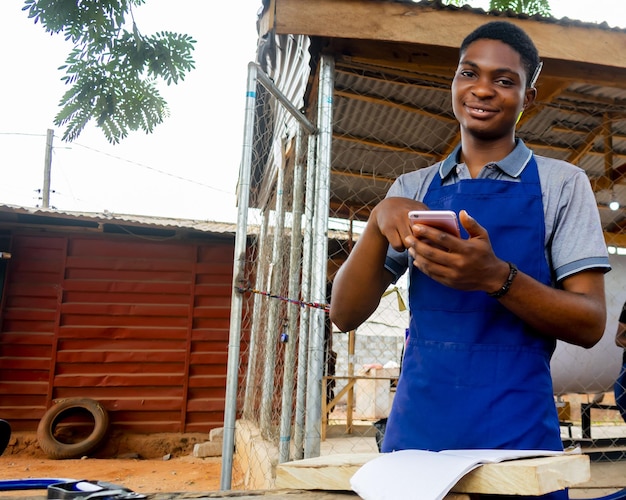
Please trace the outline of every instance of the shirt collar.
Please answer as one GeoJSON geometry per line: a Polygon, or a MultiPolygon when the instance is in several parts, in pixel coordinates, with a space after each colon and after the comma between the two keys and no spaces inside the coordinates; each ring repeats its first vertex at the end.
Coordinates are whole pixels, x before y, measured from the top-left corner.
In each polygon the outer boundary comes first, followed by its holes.
{"type": "MultiPolygon", "coordinates": [[[[515,148],[510,154],[500,161],[494,162],[503,172],[512,177],[518,177],[524,169],[532,156],[532,151],[525,145],[521,139],[517,138],[515,148]]],[[[442,161],[439,168],[439,174],[442,179],[446,178],[461,161],[460,159],[461,149],[461,143],[459,143],[447,158],[442,161]]]]}

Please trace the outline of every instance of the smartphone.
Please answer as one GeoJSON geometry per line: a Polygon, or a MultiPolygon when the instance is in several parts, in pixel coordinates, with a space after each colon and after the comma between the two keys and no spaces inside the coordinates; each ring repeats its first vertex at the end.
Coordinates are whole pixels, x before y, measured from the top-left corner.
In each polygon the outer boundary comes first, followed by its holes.
{"type": "Polygon", "coordinates": [[[409,211],[409,218],[412,224],[421,224],[430,226],[447,232],[455,236],[460,237],[460,231],[457,217],[455,212],[448,210],[428,210],[424,211],[409,211]]]}

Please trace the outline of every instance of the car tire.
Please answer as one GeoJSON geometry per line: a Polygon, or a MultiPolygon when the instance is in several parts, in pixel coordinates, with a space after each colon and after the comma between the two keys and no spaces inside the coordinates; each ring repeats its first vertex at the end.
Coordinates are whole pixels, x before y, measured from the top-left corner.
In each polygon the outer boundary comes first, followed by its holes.
{"type": "MultiPolygon", "coordinates": [[[[106,409],[98,402],[89,398],[69,398],[58,400],[44,415],[38,426],[37,437],[40,448],[50,459],[63,459],[78,458],[86,455],[96,449],[103,441],[108,431],[109,419],[106,409]],[[74,439],[61,439],[59,434],[64,430],[71,430],[73,425],[71,421],[62,423],[75,416],[83,416],[87,413],[93,420],[93,430],[85,437],[86,432],[82,433],[78,440],[74,439]]],[[[86,427],[81,422],[80,427],[86,427]]]]}

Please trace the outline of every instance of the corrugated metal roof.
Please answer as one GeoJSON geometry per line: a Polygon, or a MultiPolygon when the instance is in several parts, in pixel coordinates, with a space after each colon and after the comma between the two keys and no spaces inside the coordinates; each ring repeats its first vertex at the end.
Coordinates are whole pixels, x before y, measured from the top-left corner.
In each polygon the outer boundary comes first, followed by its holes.
{"type": "Polygon", "coordinates": [[[626,28],[612,27],[608,24],[609,19],[602,23],[595,23],[574,19],[568,17],[558,18],[551,16],[546,16],[522,14],[516,12],[512,10],[503,11],[478,8],[466,4],[462,6],[448,5],[443,4],[440,0],[424,0],[420,1],[404,0],[377,0],[383,2],[390,2],[411,4],[424,5],[442,10],[458,11],[459,10],[477,13],[478,14],[488,14],[491,16],[497,16],[518,19],[530,19],[542,22],[552,23],[562,25],[573,25],[581,27],[586,27],[600,28],[608,30],[622,31],[626,32],[626,28]]]}
{"type": "MultiPolygon", "coordinates": [[[[538,15],[530,16],[526,14],[520,14],[511,10],[503,11],[484,9],[476,7],[466,4],[461,6],[449,5],[444,4],[439,0],[373,0],[371,1],[382,3],[402,3],[428,6],[442,10],[460,11],[466,11],[481,14],[489,14],[493,16],[500,16],[509,18],[526,19],[531,19],[543,22],[552,23],[566,26],[570,25],[574,26],[599,28],[607,30],[626,31],[626,28],[614,27],[609,25],[610,20],[600,23],[595,23],[574,19],[567,17],[557,18],[553,16],[540,16],[538,15]]],[[[263,15],[269,7],[271,0],[262,0],[262,6],[259,13],[259,18],[263,15]]]]}
{"type": "Polygon", "coordinates": [[[43,221],[50,218],[58,220],[90,222],[96,224],[115,224],[131,226],[139,226],[179,230],[184,230],[196,232],[222,234],[235,234],[236,224],[232,223],[185,219],[167,218],[142,215],[119,214],[108,212],[103,213],[85,212],[63,211],[34,207],[30,207],[2,204],[0,208],[0,219],[5,221],[10,220],[11,216],[26,216],[32,216],[43,221]]]}
{"type": "MultiPolygon", "coordinates": [[[[323,27],[316,26],[318,38],[326,36],[324,43],[311,44],[311,60],[316,61],[322,51],[335,58],[335,83],[333,105],[333,133],[331,167],[331,216],[366,220],[370,211],[384,196],[393,180],[401,173],[425,167],[446,156],[458,141],[458,127],[451,108],[450,88],[458,59],[457,52],[444,51],[439,44],[395,39],[387,33],[395,20],[389,19],[383,34],[372,32],[371,37],[354,27],[352,32],[361,38],[324,34],[323,27]]],[[[609,232],[620,233],[626,228],[626,210],[610,211],[607,204],[614,197],[626,208],[626,81],[623,77],[626,66],[623,59],[605,57],[602,62],[593,58],[624,46],[626,29],[569,19],[484,10],[465,5],[461,7],[445,5],[440,1],[373,0],[362,3],[361,16],[366,7],[380,13],[387,12],[376,4],[389,3],[412,4],[411,14],[436,10],[447,11],[460,30],[459,16],[477,21],[464,12],[481,15],[487,20],[504,17],[569,27],[579,46],[594,48],[584,56],[566,51],[548,50],[544,72],[539,78],[537,101],[524,114],[517,134],[538,154],[569,161],[582,167],[592,180],[604,229],[609,232]],[[602,31],[612,32],[599,41],[602,31]]],[[[545,49],[567,43],[566,31],[552,29],[542,36],[543,28],[534,26],[533,39],[545,49]],[[558,43],[552,38],[562,36],[558,43]]],[[[290,11],[289,24],[284,20],[280,27],[284,31],[292,25],[305,30],[303,20],[290,11]]],[[[288,86],[289,78],[283,78],[282,86],[288,86]]],[[[275,134],[283,135],[283,129],[275,128],[275,134]]],[[[303,16],[315,12],[312,7],[303,16]]]]}
{"type": "MultiPolygon", "coordinates": [[[[76,222],[90,223],[92,228],[106,224],[113,225],[172,230],[230,236],[234,237],[236,230],[236,223],[167,218],[140,215],[63,211],[33,207],[26,207],[4,204],[0,204],[0,224],[8,222],[15,225],[32,225],[77,226],[76,222]],[[49,219],[55,219],[58,223],[51,223],[49,219]],[[27,220],[19,216],[28,216],[27,220]],[[40,219],[32,219],[31,216],[40,219]]],[[[350,237],[346,230],[330,229],[327,234],[331,240],[345,240],[350,237]]],[[[247,231],[248,236],[258,234],[260,229],[258,225],[248,224],[247,231]]],[[[285,234],[289,234],[289,228],[285,228],[285,234]]],[[[353,240],[358,240],[358,236],[352,236],[353,240]]]]}
{"type": "MultiPolygon", "coordinates": [[[[394,72],[374,67],[368,72],[361,67],[357,68],[337,54],[332,152],[331,205],[357,211],[362,207],[372,208],[385,194],[391,182],[401,173],[424,167],[446,156],[457,141],[458,126],[453,118],[449,90],[452,80],[452,70],[447,85],[441,85],[442,77],[419,73],[398,77],[394,72]]],[[[626,162],[626,89],[620,81],[611,86],[592,85],[578,81],[568,82],[557,94],[545,96],[542,92],[542,85],[550,85],[539,80],[539,97],[527,119],[519,124],[518,134],[537,154],[570,161],[583,168],[594,182],[599,181],[597,195],[601,216],[606,230],[620,232],[626,214],[609,210],[606,206],[611,196],[617,197],[622,207],[626,206],[626,187],[620,165],[626,162]],[[614,172],[607,171],[606,136],[603,126],[609,119],[611,128],[612,159],[614,172]],[[616,182],[611,193],[606,182],[612,174],[616,182]]],[[[366,217],[369,212],[366,208],[361,217],[366,217]]]]}

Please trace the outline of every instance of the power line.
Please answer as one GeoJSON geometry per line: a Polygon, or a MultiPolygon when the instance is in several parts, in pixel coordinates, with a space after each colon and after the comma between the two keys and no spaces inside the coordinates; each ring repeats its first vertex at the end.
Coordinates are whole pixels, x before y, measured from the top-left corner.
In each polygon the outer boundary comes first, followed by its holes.
{"type": "Polygon", "coordinates": [[[46,134],[38,134],[28,133],[8,132],[0,132],[0,135],[17,136],[23,136],[42,137],[46,137],[46,134]]]}
{"type": "MultiPolygon", "coordinates": [[[[111,154],[83,144],[72,142],[71,146],[78,146],[82,148],[111,158],[120,161],[134,165],[154,172],[163,175],[206,188],[229,195],[234,195],[234,192],[225,190],[191,179],[175,174],[161,170],[157,168],[111,154]]],[[[46,137],[46,134],[23,133],[19,132],[0,132],[0,135],[13,136],[42,137],[46,137]]],[[[53,150],[59,149],[59,146],[54,146],[53,150]]],[[[72,149],[66,147],[62,149],[72,149]]],[[[56,134],[54,137],[59,138],[56,134]]]]}
{"type": "Polygon", "coordinates": [[[121,161],[164,175],[187,182],[214,190],[226,194],[233,195],[233,192],[220,189],[198,181],[164,171],[141,163],[104,152],[95,148],[78,143],[71,143],[83,148],[103,155],[121,161]]]}

